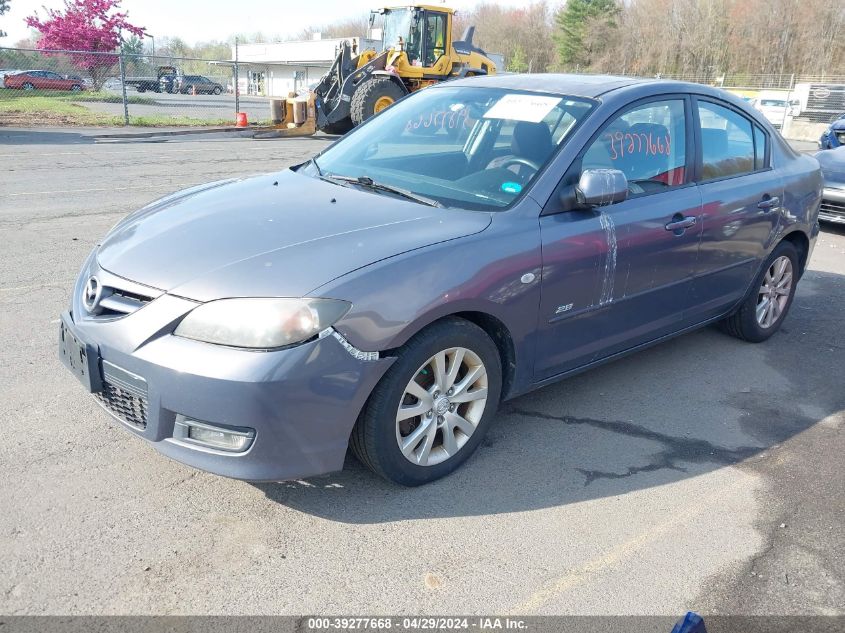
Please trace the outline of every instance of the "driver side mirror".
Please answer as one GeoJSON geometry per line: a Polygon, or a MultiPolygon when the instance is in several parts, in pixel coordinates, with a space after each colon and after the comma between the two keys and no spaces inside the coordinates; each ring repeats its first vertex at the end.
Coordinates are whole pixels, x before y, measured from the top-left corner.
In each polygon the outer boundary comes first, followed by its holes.
{"type": "Polygon", "coordinates": [[[626,176],[622,171],[614,169],[587,169],[582,172],[578,184],[575,188],[575,195],[578,205],[582,207],[599,207],[609,205],[626,200],[628,195],[628,184],[626,176]]]}

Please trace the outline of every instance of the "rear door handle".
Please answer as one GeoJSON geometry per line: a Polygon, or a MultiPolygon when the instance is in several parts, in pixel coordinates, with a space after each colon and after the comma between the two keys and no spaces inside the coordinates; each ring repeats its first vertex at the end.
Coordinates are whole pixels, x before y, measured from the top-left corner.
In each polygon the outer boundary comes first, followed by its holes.
{"type": "Polygon", "coordinates": [[[682,231],[695,225],[697,221],[696,216],[689,216],[679,219],[671,221],[664,226],[667,231],[682,231]]]}
{"type": "Polygon", "coordinates": [[[779,205],[779,197],[767,197],[760,201],[757,206],[761,209],[768,210],[773,208],[779,205]]]}

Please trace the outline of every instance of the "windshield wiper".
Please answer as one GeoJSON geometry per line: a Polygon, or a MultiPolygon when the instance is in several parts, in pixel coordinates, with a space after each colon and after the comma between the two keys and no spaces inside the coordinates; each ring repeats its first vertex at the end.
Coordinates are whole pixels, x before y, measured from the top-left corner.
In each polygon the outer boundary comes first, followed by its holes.
{"type": "Polygon", "coordinates": [[[348,183],[368,188],[375,191],[382,191],[395,194],[414,201],[428,206],[442,208],[443,206],[440,202],[404,189],[375,181],[367,176],[353,177],[331,174],[321,174],[321,178],[328,181],[339,181],[344,183],[348,183]]]}

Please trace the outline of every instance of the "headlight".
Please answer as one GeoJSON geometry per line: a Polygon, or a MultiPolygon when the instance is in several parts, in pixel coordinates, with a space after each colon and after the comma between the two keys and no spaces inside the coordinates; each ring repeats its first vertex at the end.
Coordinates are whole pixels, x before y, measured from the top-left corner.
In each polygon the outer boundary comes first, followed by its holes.
{"type": "Polygon", "coordinates": [[[226,299],[209,302],[194,309],[183,319],[174,332],[177,336],[220,345],[256,349],[269,349],[278,348],[305,341],[336,322],[350,309],[351,303],[326,299],[245,298],[241,299],[226,299]]]}

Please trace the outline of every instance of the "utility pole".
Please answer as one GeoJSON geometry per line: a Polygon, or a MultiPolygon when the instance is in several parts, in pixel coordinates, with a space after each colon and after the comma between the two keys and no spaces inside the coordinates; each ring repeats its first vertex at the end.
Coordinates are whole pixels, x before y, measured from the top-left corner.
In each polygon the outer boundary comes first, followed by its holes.
{"type": "Polygon", "coordinates": [[[239,90],[239,77],[238,50],[239,42],[237,36],[235,39],[234,72],[234,78],[235,106],[235,110],[236,116],[239,111],[240,113],[239,90]]]}

